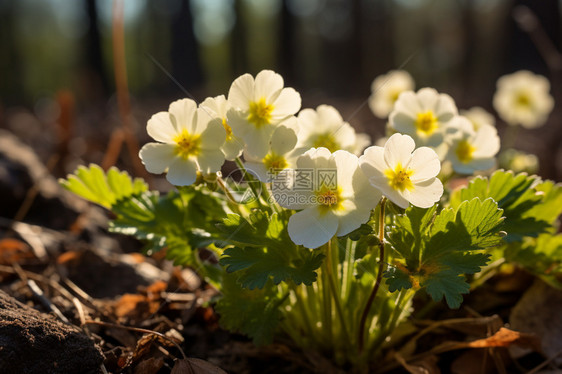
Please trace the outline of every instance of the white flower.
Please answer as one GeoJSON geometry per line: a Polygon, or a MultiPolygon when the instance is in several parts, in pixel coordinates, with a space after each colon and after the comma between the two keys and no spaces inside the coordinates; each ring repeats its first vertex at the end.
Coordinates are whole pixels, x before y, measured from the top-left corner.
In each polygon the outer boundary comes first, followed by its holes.
{"type": "Polygon", "coordinates": [[[231,161],[240,156],[244,147],[244,141],[239,137],[233,135],[232,130],[227,121],[227,112],[230,108],[230,104],[226,99],[224,95],[220,95],[213,98],[207,98],[200,104],[200,108],[203,108],[206,113],[211,117],[220,119],[226,132],[226,139],[224,144],[221,149],[225,155],[225,159],[231,161]]]}
{"type": "Polygon", "coordinates": [[[283,88],[284,82],[281,76],[269,70],[263,70],[254,78],[249,74],[242,75],[233,82],[229,90],[228,99],[232,107],[227,113],[228,123],[231,127],[235,136],[241,137],[246,145],[246,152],[257,158],[264,157],[267,153],[272,134],[280,122],[295,114],[300,109],[301,103],[300,95],[293,88],[283,88]]]}
{"type": "Polygon", "coordinates": [[[409,73],[403,70],[393,70],[385,74],[375,78],[371,85],[371,91],[372,93],[369,99],[369,105],[374,115],[380,118],[387,118],[390,113],[393,109],[396,101],[402,92],[414,90],[415,82],[409,73]]]}
{"type": "Polygon", "coordinates": [[[282,122],[275,130],[271,138],[269,152],[262,158],[257,158],[247,153],[244,154],[245,164],[246,169],[257,177],[261,182],[269,182],[280,172],[285,169],[294,167],[298,156],[303,153],[300,149],[295,149],[297,142],[298,121],[296,117],[290,117],[289,119],[282,122]]]}
{"type": "Polygon", "coordinates": [[[152,116],[147,123],[147,131],[150,136],[160,143],[148,143],[143,146],[139,153],[140,158],[148,171],[156,174],[167,172],[166,177],[170,183],[180,186],[194,184],[198,171],[205,174],[219,171],[225,160],[221,148],[225,140],[225,131],[220,120],[210,118],[208,114],[199,109],[194,101],[189,99],[183,99],[171,103],[168,112],[160,112],[152,116]]]}
{"type": "Polygon", "coordinates": [[[549,93],[550,87],[549,81],[544,76],[536,75],[529,71],[522,70],[512,74],[500,77],[497,82],[497,89],[493,99],[493,104],[500,117],[506,122],[511,125],[521,125],[526,128],[535,128],[543,125],[554,106],[554,101],[552,97],[549,93]]]}
{"type": "Polygon", "coordinates": [[[495,156],[498,152],[500,148],[500,140],[495,127],[486,124],[475,131],[471,122],[466,118],[462,116],[458,116],[451,122],[451,127],[456,129],[456,132],[446,137],[446,141],[449,147],[446,159],[451,161],[454,171],[464,174],[471,174],[475,171],[480,170],[486,170],[491,168],[496,164],[495,156]]]}
{"type": "Polygon", "coordinates": [[[435,151],[427,147],[421,147],[415,150],[414,140],[409,135],[394,134],[389,139],[384,147],[374,146],[367,148],[359,160],[360,166],[372,185],[381,190],[384,195],[401,208],[407,208],[409,203],[422,208],[429,208],[440,199],[443,193],[443,186],[440,180],[436,177],[440,170],[440,161],[435,151]]]}
{"type": "Polygon", "coordinates": [[[357,156],[342,150],[332,153],[326,148],[312,148],[297,159],[297,169],[293,170],[294,174],[294,183],[291,191],[274,191],[274,196],[280,205],[289,209],[303,209],[290,217],[288,225],[288,234],[295,244],[302,245],[309,248],[316,248],[328,242],[334,235],[343,236],[358,228],[362,224],[369,220],[371,210],[376,206],[381,197],[381,192],[371,186],[359,168],[357,156]]]}
{"type": "Polygon", "coordinates": [[[300,122],[299,141],[297,148],[302,148],[306,149],[324,147],[333,152],[340,150],[345,150],[358,155],[370,144],[370,137],[366,134],[356,134],[355,130],[349,123],[345,122],[338,111],[334,107],[327,105],[319,105],[316,110],[310,109],[305,109],[300,112],[298,116],[300,122]]]}
{"type": "Polygon", "coordinates": [[[480,127],[488,125],[489,126],[495,126],[495,117],[484,109],[476,106],[471,108],[467,110],[461,110],[460,114],[468,119],[472,124],[475,131],[477,131],[480,127]]]}
{"type": "Polygon", "coordinates": [[[415,140],[415,144],[419,146],[425,145],[426,146],[435,147],[442,143],[447,124],[452,118],[458,114],[456,106],[452,98],[446,94],[439,94],[434,88],[422,88],[416,93],[409,91],[401,94],[395,104],[395,106],[389,117],[389,126],[396,131],[402,133],[409,135],[415,140]]]}

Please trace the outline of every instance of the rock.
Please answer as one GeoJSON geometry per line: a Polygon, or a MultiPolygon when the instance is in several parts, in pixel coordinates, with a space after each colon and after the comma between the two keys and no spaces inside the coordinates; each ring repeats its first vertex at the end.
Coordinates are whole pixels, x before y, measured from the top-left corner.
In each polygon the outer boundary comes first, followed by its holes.
{"type": "Polygon", "coordinates": [[[34,187],[37,189],[37,194],[25,218],[28,222],[55,229],[67,229],[76,219],[81,211],[85,210],[86,202],[72,195],[60,187],[57,181],[46,168],[43,162],[30,147],[19,141],[14,135],[4,130],[0,130],[0,206],[2,206],[1,215],[6,218],[13,219],[24,201],[29,190],[34,187]]]}
{"type": "MultiPolygon", "coordinates": [[[[540,338],[545,356],[549,358],[559,353],[562,349],[562,314],[559,309],[562,305],[562,291],[552,288],[538,278],[534,283],[525,293],[513,309],[509,318],[511,329],[518,331],[536,334],[540,338]]],[[[558,365],[562,364],[562,357],[559,357],[553,361],[558,365]]],[[[522,352],[509,351],[514,355],[521,355],[522,352]]]]}
{"type": "Polygon", "coordinates": [[[0,290],[0,367],[3,373],[20,373],[25,374],[48,373],[99,373],[103,359],[103,355],[90,338],[73,326],[66,325],[19,302],[0,290]]]}

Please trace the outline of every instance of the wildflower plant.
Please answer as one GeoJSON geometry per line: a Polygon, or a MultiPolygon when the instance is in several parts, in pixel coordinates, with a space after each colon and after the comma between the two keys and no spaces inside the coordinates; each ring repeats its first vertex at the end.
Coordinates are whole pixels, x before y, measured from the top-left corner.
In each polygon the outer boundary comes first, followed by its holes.
{"type": "Polygon", "coordinates": [[[446,182],[455,175],[443,175],[442,165],[449,163],[455,173],[467,175],[493,169],[500,141],[492,124],[473,125],[468,119],[459,116],[453,99],[430,88],[399,93],[389,117],[389,139],[381,146],[372,146],[363,151],[366,137],[359,136],[334,108],[326,105],[300,111],[300,96],[294,89],[285,88],[281,76],[271,71],[262,71],[254,78],[247,73],[234,81],[226,100],[224,96],[206,99],[199,106],[189,98],[172,103],[168,111],[156,114],[148,121],[147,132],[159,143],[147,143],[139,154],[150,173],[163,173],[176,188],[166,194],[149,190],[147,184],[113,168],[104,173],[99,166],[80,167],[62,183],[65,188],[114,212],[109,230],[134,236],[146,242],[146,254],[162,251],[178,265],[190,266],[221,293],[215,305],[223,327],[248,335],[257,344],[267,344],[283,336],[302,350],[314,350],[353,370],[377,370],[375,364],[393,358],[384,351],[402,342],[394,331],[412,314],[412,299],[417,292],[426,292],[436,303],[443,300],[450,308],[458,308],[471,287],[484,279],[478,273],[498,271],[499,264],[512,261],[545,278],[551,284],[561,286],[562,268],[551,261],[562,252],[557,220],[562,210],[562,186],[537,177],[500,170],[473,178],[465,187],[451,191],[446,182]],[[221,175],[221,167],[226,160],[234,160],[245,179],[241,182],[221,175]]]}

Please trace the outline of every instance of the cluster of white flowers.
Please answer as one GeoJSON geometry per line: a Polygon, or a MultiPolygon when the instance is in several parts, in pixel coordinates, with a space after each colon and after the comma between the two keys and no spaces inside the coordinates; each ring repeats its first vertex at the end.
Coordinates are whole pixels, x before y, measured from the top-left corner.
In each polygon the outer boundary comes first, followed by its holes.
{"type": "MultiPolygon", "coordinates": [[[[392,71],[375,79],[369,104],[376,116],[387,119],[390,138],[379,146],[370,146],[370,138],[365,134],[357,134],[334,107],[322,104],[315,109],[301,109],[301,96],[292,88],[284,87],[283,77],[273,71],[263,70],[254,77],[247,73],[233,81],[228,94],[206,99],[198,106],[193,100],[183,99],[172,103],[168,111],[155,114],[147,123],[147,132],[159,143],[148,143],[140,150],[140,156],[148,171],[154,173],[167,173],[166,177],[174,185],[182,186],[194,184],[198,176],[219,172],[225,160],[238,160],[243,155],[245,168],[261,181],[269,184],[278,205],[299,211],[289,218],[288,233],[296,244],[316,249],[335,236],[346,235],[368,220],[371,212],[383,195],[400,207],[405,208],[410,204],[426,209],[439,201],[443,193],[443,186],[438,177],[443,162],[448,163],[456,173],[467,174],[495,167],[500,143],[493,116],[479,106],[459,113],[453,98],[430,88],[422,88],[415,93],[413,77],[403,71],[392,71]],[[333,171],[331,178],[320,177],[318,173],[303,178],[301,171],[333,171]],[[308,185],[303,189],[294,187],[299,183],[308,185]]],[[[554,103],[548,93],[548,81],[527,71],[500,78],[494,102],[497,111],[506,122],[531,127],[543,124],[554,103]]]]}

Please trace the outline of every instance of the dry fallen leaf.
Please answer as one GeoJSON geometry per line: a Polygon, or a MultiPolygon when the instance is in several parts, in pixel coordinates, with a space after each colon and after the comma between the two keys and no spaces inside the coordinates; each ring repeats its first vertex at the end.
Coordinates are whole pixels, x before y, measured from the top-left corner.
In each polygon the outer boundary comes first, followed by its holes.
{"type": "Polygon", "coordinates": [[[28,259],[35,258],[29,246],[24,242],[20,240],[12,238],[7,238],[3,239],[0,239],[0,264],[9,265],[16,263],[20,263],[28,259]]]}
{"type": "Polygon", "coordinates": [[[170,374],[228,374],[223,370],[217,366],[207,361],[195,358],[189,358],[185,359],[177,360],[170,374]]]}
{"type": "Polygon", "coordinates": [[[514,345],[535,349],[536,351],[540,351],[540,342],[534,334],[524,333],[519,332],[502,327],[493,335],[487,338],[477,340],[467,343],[467,347],[472,348],[506,347],[514,345]]]}

